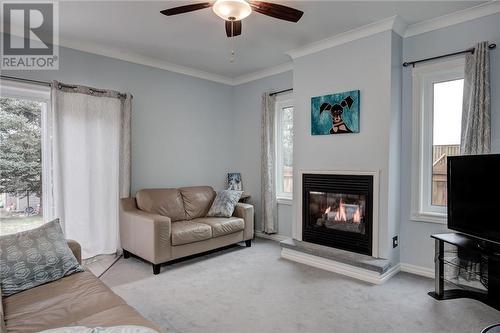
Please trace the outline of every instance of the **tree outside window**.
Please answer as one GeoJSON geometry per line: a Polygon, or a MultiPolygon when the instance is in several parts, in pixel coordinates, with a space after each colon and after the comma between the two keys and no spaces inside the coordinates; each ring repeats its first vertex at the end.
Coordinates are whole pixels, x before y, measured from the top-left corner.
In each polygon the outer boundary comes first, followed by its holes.
{"type": "Polygon", "coordinates": [[[42,193],[41,128],[41,113],[42,107],[40,102],[23,99],[2,97],[0,101],[0,216],[1,220],[0,233],[2,234],[19,231],[38,226],[42,223],[42,214],[41,199],[42,193]]]}

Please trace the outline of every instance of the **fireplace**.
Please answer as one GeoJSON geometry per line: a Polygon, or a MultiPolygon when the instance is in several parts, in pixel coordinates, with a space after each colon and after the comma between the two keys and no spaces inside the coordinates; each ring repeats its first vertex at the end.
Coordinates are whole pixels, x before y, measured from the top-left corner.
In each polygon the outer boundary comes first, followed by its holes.
{"type": "Polygon", "coordinates": [[[303,174],[303,216],[302,241],[319,244],[364,254],[372,255],[372,238],[373,196],[373,176],[368,175],[312,174],[303,174]]]}

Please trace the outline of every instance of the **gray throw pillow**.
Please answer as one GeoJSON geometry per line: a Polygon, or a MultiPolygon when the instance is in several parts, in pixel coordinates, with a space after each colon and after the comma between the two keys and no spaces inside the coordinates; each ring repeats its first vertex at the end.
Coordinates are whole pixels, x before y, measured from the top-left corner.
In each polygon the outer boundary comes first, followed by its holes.
{"type": "Polygon", "coordinates": [[[227,190],[223,190],[218,192],[207,215],[207,216],[212,217],[231,217],[234,211],[235,207],[243,193],[242,191],[227,190]]]}
{"type": "Polygon", "coordinates": [[[2,296],[6,297],[14,294],[61,278],[84,270],[77,260],[68,246],[60,225],[58,218],[35,229],[4,236],[0,236],[0,284],[2,296]]]}

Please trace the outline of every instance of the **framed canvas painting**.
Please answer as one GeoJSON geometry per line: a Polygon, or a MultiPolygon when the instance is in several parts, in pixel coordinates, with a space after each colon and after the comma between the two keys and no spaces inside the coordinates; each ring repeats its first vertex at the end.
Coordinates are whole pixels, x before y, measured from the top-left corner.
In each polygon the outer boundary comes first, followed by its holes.
{"type": "Polygon", "coordinates": [[[228,173],[228,188],[229,190],[233,190],[242,191],[242,185],[241,174],[239,173],[234,172],[232,173],[228,173]]]}
{"type": "Polygon", "coordinates": [[[351,91],[315,97],[311,98],[311,135],[327,135],[353,133],[359,133],[360,122],[359,118],[360,108],[360,90],[351,91]]]}

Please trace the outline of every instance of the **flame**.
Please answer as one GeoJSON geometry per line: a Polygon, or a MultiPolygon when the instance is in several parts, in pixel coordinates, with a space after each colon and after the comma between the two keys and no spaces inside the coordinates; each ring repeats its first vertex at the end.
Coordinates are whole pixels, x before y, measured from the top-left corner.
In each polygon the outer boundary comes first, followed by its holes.
{"type": "Polygon", "coordinates": [[[360,223],[361,221],[361,212],[359,206],[358,206],[354,214],[353,215],[353,222],[356,223],[360,223]]]}
{"type": "Polygon", "coordinates": [[[357,206],[353,214],[347,212],[346,207],[342,199],[340,199],[339,203],[339,207],[337,211],[332,211],[331,205],[326,209],[324,213],[326,216],[325,218],[328,220],[333,220],[339,222],[348,222],[348,214],[349,216],[349,220],[353,223],[357,223],[357,224],[361,223],[362,215],[362,211],[360,207],[361,206],[357,206]]]}
{"type": "Polygon", "coordinates": [[[347,218],[345,209],[344,204],[342,199],[340,199],[339,207],[338,211],[337,211],[334,219],[336,220],[334,221],[347,221],[347,218]]]}

